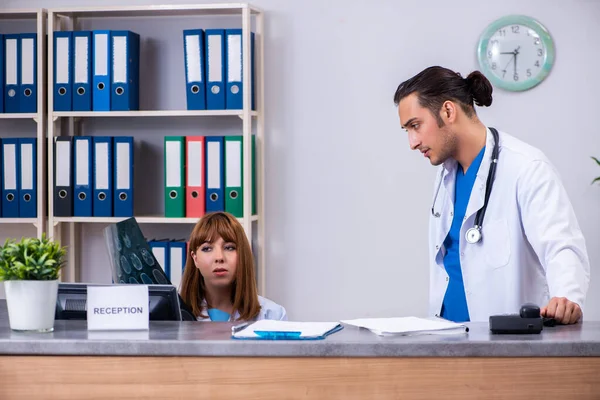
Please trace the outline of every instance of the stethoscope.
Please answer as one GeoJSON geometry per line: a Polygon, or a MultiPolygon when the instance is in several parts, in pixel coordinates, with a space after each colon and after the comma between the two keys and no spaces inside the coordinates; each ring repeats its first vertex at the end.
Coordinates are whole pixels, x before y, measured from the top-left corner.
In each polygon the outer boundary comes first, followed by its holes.
{"type": "MultiPolygon", "coordinates": [[[[482,237],[482,224],[491,192],[498,160],[499,148],[499,136],[497,131],[495,128],[489,127],[490,130],[494,138],[494,144],[492,154],[492,158],[486,184],[486,192],[483,206],[477,213],[473,227],[467,230],[465,237],[467,242],[473,244],[479,242],[482,237]]],[[[442,170],[432,206],[431,211],[434,217],[438,218],[442,215],[434,210],[439,191],[442,181],[443,170],[442,170]]]]}

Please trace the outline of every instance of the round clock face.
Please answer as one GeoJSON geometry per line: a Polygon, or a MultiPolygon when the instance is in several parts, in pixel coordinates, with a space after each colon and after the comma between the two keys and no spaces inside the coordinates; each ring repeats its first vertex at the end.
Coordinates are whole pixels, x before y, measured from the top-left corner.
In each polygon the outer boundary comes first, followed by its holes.
{"type": "Polygon", "coordinates": [[[532,88],[544,80],[549,73],[554,61],[554,48],[552,40],[545,28],[538,22],[528,17],[522,16],[509,16],[492,23],[481,36],[478,48],[478,57],[482,71],[494,85],[509,90],[518,91],[532,88]]]}

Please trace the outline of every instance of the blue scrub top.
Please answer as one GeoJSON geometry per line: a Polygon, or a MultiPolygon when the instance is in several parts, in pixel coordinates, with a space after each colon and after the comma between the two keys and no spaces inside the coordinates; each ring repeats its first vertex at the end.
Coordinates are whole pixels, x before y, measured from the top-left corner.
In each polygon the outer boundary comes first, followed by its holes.
{"type": "Polygon", "coordinates": [[[442,305],[441,317],[456,322],[465,322],[470,320],[465,293],[460,261],[460,250],[459,246],[461,226],[465,215],[474,182],[482,160],[485,149],[485,145],[464,175],[463,168],[458,165],[456,173],[455,187],[454,214],[452,224],[449,232],[444,242],[446,253],[444,257],[444,265],[449,277],[449,282],[442,305]]]}
{"type": "Polygon", "coordinates": [[[212,309],[208,309],[208,314],[211,321],[217,321],[226,322],[230,320],[230,314],[228,313],[215,308],[210,308],[212,309]]]}

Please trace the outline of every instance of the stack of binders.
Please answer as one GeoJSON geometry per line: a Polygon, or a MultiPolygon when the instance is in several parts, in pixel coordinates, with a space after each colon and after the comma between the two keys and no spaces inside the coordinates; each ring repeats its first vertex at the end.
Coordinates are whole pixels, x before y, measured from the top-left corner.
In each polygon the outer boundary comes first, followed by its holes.
{"type": "MultiPolygon", "coordinates": [[[[239,135],[229,136],[166,136],[164,142],[165,177],[164,181],[165,191],[165,218],[202,217],[206,212],[221,211],[226,211],[239,218],[244,217],[243,204],[243,136],[239,135]]],[[[253,187],[252,214],[256,214],[255,165],[255,136],[253,135],[251,144],[253,161],[252,166],[251,179],[253,187]]]]}
{"type": "Polygon", "coordinates": [[[107,136],[92,137],[88,136],[60,136],[55,138],[54,151],[54,216],[63,217],[133,217],[134,191],[133,179],[134,163],[134,141],[132,136],[111,137],[107,136]]]}
{"type": "Polygon", "coordinates": [[[139,110],[139,80],[140,38],[139,34],[129,31],[94,30],[96,31],[54,31],[54,43],[53,66],[54,70],[53,85],[54,111],[124,111],[139,110]]]}
{"type": "MultiPolygon", "coordinates": [[[[184,48],[187,110],[210,110],[243,109],[243,65],[242,42],[242,29],[194,29],[183,31],[184,48]]],[[[255,110],[254,74],[254,33],[251,32],[250,58],[251,70],[251,109],[255,110]]]]}
{"type": "Polygon", "coordinates": [[[0,154],[0,182],[2,198],[0,202],[0,216],[3,218],[37,218],[37,142],[36,138],[4,138],[0,140],[1,149],[0,154]]]}
{"type": "Polygon", "coordinates": [[[181,283],[185,266],[188,249],[188,244],[185,240],[153,239],[148,242],[156,259],[163,269],[170,282],[177,288],[179,288],[181,283]]]}
{"type": "Polygon", "coordinates": [[[22,33],[20,34],[10,34],[0,35],[0,87],[2,94],[0,97],[0,113],[37,113],[37,33],[22,33]]]}

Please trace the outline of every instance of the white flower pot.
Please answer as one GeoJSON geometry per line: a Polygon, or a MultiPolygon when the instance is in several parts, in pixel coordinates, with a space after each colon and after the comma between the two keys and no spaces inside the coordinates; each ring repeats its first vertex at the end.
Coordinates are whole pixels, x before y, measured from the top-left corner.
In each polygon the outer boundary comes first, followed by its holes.
{"type": "Polygon", "coordinates": [[[58,280],[48,281],[22,280],[4,281],[6,299],[10,325],[11,329],[21,331],[51,332],[54,328],[55,311],[58,286],[58,280]]]}

